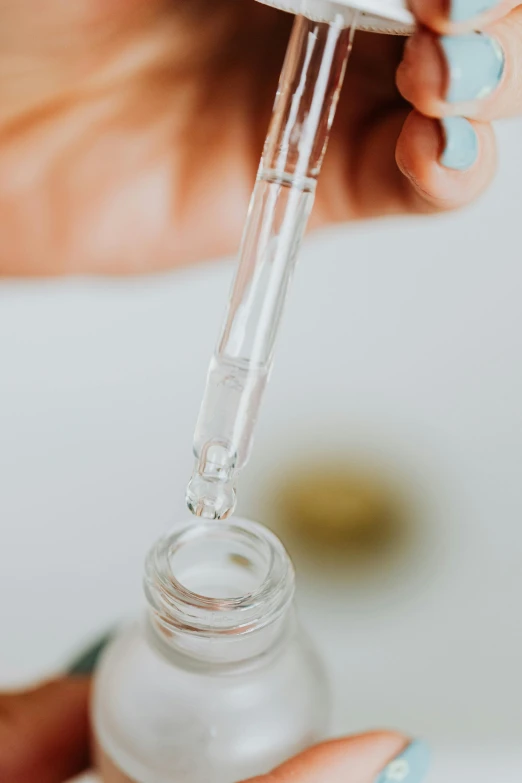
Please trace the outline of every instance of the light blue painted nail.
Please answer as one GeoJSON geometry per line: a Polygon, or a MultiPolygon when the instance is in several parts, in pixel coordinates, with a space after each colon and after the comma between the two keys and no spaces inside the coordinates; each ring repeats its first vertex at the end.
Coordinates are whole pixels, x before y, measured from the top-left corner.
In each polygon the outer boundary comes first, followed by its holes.
{"type": "Polygon", "coordinates": [[[93,673],[102,654],[113,637],[113,633],[109,633],[97,641],[68,666],[66,673],[72,677],[87,676],[93,673]]]}
{"type": "Polygon", "coordinates": [[[498,4],[499,0],[451,0],[450,9],[450,21],[457,23],[474,19],[479,17],[491,9],[498,4]]]}
{"type": "Polygon", "coordinates": [[[449,103],[460,103],[478,100],[487,97],[499,86],[504,72],[505,62],[504,52],[498,41],[482,33],[472,33],[467,35],[455,36],[442,36],[440,42],[449,68],[449,84],[446,98],[449,103]]]}
{"type": "Polygon", "coordinates": [[[415,741],[408,746],[402,754],[392,761],[378,777],[375,783],[422,783],[425,779],[429,769],[430,763],[430,754],[428,746],[423,742],[419,741],[415,741]]]}
{"type": "Polygon", "coordinates": [[[441,157],[441,163],[444,167],[460,171],[465,171],[469,169],[476,163],[479,153],[479,144],[477,135],[475,129],[469,121],[461,117],[446,118],[441,121],[445,138],[445,144],[444,151],[441,157]]]}

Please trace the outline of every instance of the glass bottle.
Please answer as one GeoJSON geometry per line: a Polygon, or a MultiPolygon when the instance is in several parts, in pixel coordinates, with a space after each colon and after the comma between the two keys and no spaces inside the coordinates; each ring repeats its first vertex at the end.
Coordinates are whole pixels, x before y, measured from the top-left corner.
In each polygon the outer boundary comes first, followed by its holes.
{"type": "Polygon", "coordinates": [[[262,525],[233,518],[227,522],[191,521],[179,526],[152,549],[146,561],[145,586],[148,608],[143,622],[124,631],[105,652],[96,677],[93,699],[93,717],[97,761],[104,783],[234,783],[263,773],[324,737],[328,710],[327,688],[322,668],[313,648],[297,623],[294,605],[294,571],[286,551],[278,539],[262,525]]]}

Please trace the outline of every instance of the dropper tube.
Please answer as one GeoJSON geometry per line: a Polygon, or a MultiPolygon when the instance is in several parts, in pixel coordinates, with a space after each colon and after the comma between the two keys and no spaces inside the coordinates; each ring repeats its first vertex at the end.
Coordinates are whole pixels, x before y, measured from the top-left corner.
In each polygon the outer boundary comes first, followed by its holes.
{"type": "Polygon", "coordinates": [[[347,28],[346,14],[336,14],[331,23],[313,21],[303,16],[296,17],[280,81],[270,125],[251,201],[241,246],[239,265],[219,343],[210,365],[205,392],[195,431],[193,448],[196,461],[193,475],[187,489],[187,504],[195,515],[212,519],[225,519],[235,509],[237,476],[248,461],[259,409],[272,364],[274,346],[292,274],[314,200],[316,186],[336,109],[355,30],[356,12],[352,24],[347,28]]]}

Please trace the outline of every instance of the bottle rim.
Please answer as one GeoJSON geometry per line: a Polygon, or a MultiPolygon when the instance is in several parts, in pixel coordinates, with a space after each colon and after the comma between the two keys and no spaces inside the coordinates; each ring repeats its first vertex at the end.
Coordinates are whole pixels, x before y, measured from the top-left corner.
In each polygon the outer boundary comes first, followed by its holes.
{"type": "Polygon", "coordinates": [[[192,520],[180,524],[155,544],[148,555],[145,566],[144,591],[155,621],[165,633],[182,633],[208,637],[247,634],[265,627],[280,618],[291,604],[295,589],[294,569],[284,546],[274,534],[262,525],[248,520],[232,518],[225,521],[192,520]],[[229,559],[231,572],[239,574],[243,568],[249,571],[250,588],[244,592],[230,591],[238,594],[206,595],[190,584],[190,570],[195,568],[204,573],[211,573],[221,557],[221,568],[226,555],[229,559]]]}

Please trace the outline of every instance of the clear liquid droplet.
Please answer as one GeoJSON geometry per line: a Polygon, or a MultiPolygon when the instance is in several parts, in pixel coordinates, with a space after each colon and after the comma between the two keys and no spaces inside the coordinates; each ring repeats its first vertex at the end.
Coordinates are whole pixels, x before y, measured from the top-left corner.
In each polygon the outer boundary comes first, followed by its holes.
{"type": "Polygon", "coordinates": [[[226,519],[233,513],[236,503],[236,491],[232,480],[224,481],[203,477],[196,468],[187,488],[186,499],[188,507],[192,514],[205,519],[216,520],[226,519]]]}

